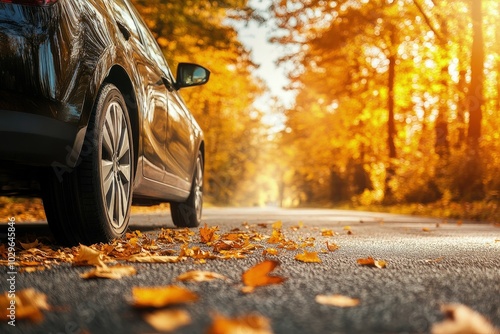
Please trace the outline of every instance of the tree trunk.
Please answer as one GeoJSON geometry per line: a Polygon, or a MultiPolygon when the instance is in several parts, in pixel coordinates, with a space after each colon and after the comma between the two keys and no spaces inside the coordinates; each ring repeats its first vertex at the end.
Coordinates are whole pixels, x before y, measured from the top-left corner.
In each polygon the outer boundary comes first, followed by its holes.
{"type": "Polygon", "coordinates": [[[387,139],[389,159],[388,165],[386,168],[386,174],[384,188],[384,203],[390,203],[394,201],[394,195],[390,183],[394,176],[395,172],[393,161],[397,156],[395,144],[395,137],[396,133],[395,122],[395,111],[394,113],[395,105],[395,98],[394,94],[395,78],[396,56],[394,55],[389,56],[388,81],[388,99],[387,103],[388,109],[388,128],[387,139]]]}
{"type": "Polygon", "coordinates": [[[480,152],[481,122],[482,118],[484,67],[484,45],[482,27],[482,0],[475,0],[471,2],[471,13],[473,28],[473,36],[471,66],[471,80],[468,99],[469,123],[467,137],[467,145],[465,161],[465,171],[460,186],[461,198],[465,200],[479,200],[484,198],[484,189],[482,181],[483,171],[480,152]]]}

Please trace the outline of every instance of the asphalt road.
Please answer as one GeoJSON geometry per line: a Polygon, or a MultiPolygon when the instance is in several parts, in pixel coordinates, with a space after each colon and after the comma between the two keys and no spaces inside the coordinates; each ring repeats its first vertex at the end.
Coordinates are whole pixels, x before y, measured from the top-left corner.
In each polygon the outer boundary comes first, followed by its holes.
{"type": "MultiPolygon", "coordinates": [[[[262,250],[256,250],[245,259],[211,260],[202,265],[189,260],[178,263],[162,264],[135,264],[137,275],[116,280],[97,279],[85,280],[78,276],[89,268],[61,265],[44,271],[17,274],[16,290],[32,287],[48,295],[48,302],[55,308],[44,312],[43,323],[17,322],[16,328],[0,323],[0,333],[157,333],[142,319],[142,314],[130,306],[131,290],[133,286],[161,286],[171,284],[179,274],[193,269],[217,272],[229,278],[229,282],[220,280],[198,283],[178,283],[197,293],[201,297],[197,302],[181,306],[191,314],[192,322],[175,333],[205,333],[215,313],[231,316],[239,316],[254,313],[270,318],[273,333],[429,333],[432,324],[444,320],[439,305],[451,303],[462,303],[483,315],[500,328],[500,228],[487,224],[449,221],[376,213],[314,209],[286,210],[270,208],[264,209],[224,209],[210,208],[204,210],[204,221],[210,226],[218,225],[221,234],[235,228],[244,229],[249,226],[265,234],[271,235],[271,224],[263,228],[261,223],[283,222],[282,230],[286,238],[302,243],[306,240],[315,244],[307,250],[319,252],[321,263],[303,263],[293,259],[302,249],[291,251],[281,250],[278,256],[262,256],[262,250]],[[272,273],[287,278],[284,283],[257,288],[252,294],[244,294],[240,291],[242,273],[266,258],[278,259],[282,264],[272,273]],[[340,294],[359,299],[361,303],[357,307],[345,308],[322,305],[315,302],[315,296],[321,294],[340,294]],[[382,269],[357,265],[357,259],[370,257],[387,261],[387,267],[382,269]],[[335,252],[321,253],[326,240],[341,247],[335,252]],[[339,234],[329,237],[321,235],[321,229],[330,229],[339,234]],[[304,227],[295,230],[290,227],[298,226],[301,221],[304,227]],[[343,228],[350,225],[351,235],[343,228]]],[[[174,228],[167,213],[134,215],[130,227],[154,235],[162,227],[174,228]]],[[[49,232],[46,224],[19,224],[15,225],[17,234],[28,232],[43,236],[49,232]]],[[[7,279],[1,279],[0,286],[1,291],[8,290],[7,279]]],[[[259,243],[266,248],[271,246],[265,240],[259,243]]],[[[6,233],[4,224],[0,233],[6,233]]]]}

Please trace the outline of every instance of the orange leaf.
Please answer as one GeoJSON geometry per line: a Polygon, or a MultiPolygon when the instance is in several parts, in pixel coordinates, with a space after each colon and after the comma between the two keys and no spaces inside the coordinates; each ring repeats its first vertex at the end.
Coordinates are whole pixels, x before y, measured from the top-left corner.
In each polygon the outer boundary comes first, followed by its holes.
{"type": "Polygon", "coordinates": [[[133,287],[132,291],[133,299],[133,306],[138,308],[153,307],[160,308],[168,305],[184,303],[196,301],[199,298],[196,294],[185,288],[173,285],[163,287],[133,287]]]}
{"type": "Polygon", "coordinates": [[[383,260],[375,260],[374,258],[370,257],[366,258],[362,258],[357,260],[357,263],[360,265],[375,267],[380,268],[384,268],[387,266],[387,262],[383,260]]]}
{"type": "Polygon", "coordinates": [[[283,221],[279,220],[277,221],[272,224],[272,228],[276,230],[278,230],[282,228],[282,222],[283,221]]]}
{"type": "Polygon", "coordinates": [[[207,332],[209,334],[226,334],[230,333],[253,334],[269,334],[273,333],[271,328],[269,319],[259,315],[250,315],[242,316],[234,318],[227,318],[221,315],[215,315],[212,323],[207,332]]]}
{"type": "Polygon", "coordinates": [[[78,252],[73,261],[74,264],[83,265],[87,265],[106,266],[103,260],[104,256],[103,254],[98,251],[94,249],[84,245],[80,245],[78,252]]]}
{"type": "Polygon", "coordinates": [[[324,236],[334,236],[334,232],[332,230],[326,229],[322,229],[321,231],[321,235],[324,236]]]}
{"type": "Polygon", "coordinates": [[[429,228],[425,227],[421,229],[423,230],[421,231],[426,232],[430,232],[431,230],[429,228]]]}
{"type": "Polygon", "coordinates": [[[91,270],[80,275],[80,277],[85,279],[96,278],[119,279],[126,276],[131,276],[136,274],[136,270],[134,267],[125,265],[117,264],[118,265],[108,267],[107,265],[102,266],[98,266],[91,270]]]}
{"type": "Polygon", "coordinates": [[[200,241],[203,243],[208,243],[214,241],[218,239],[218,236],[214,233],[218,230],[218,226],[210,227],[209,228],[205,222],[205,224],[203,228],[202,226],[199,230],[200,236],[200,241]]]}
{"type": "Polygon", "coordinates": [[[317,295],[315,299],[317,303],[321,304],[326,305],[341,307],[353,307],[358,305],[359,303],[359,299],[356,299],[349,297],[337,294],[333,295],[317,295]]]}
{"type": "Polygon", "coordinates": [[[334,243],[330,244],[327,240],[326,245],[328,250],[332,252],[338,250],[340,247],[334,243]]]}
{"type": "Polygon", "coordinates": [[[268,248],[263,251],[262,255],[278,255],[278,253],[277,249],[273,248],[268,248]]]}
{"type": "Polygon", "coordinates": [[[302,262],[311,263],[318,263],[322,262],[320,258],[319,257],[317,252],[311,252],[303,251],[305,252],[301,254],[297,254],[295,257],[295,259],[302,262]]]}
{"type": "Polygon", "coordinates": [[[191,318],[188,312],[184,310],[176,309],[166,309],[164,310],[158,310],[144,315],[144,320],[148,323],[158,331],[169,332],[173,331],[183,326],[187,325],[191,323],[191,318]]]}
{"type": "Polygon", "coordinates": [[[266,260],[252,267],[246,271],[242,275],[242,279],[245,286],[250,287],[255,287],[281,283],[286,279],[278,276],[269,276],[269,273],[273,271],[279,264],[279,262],[271,260],[266,260]]]}
{"type": "Polygon", "coordinates": [[[189,271],[178,276],[176,280],[185,281],[191,281],[200,282],[211,281],[215,279],[221,279],[226,280],[228,279],[224,276],[217,273],[205,271],[199,271],[195,270],[193,271],[189,271]]]}

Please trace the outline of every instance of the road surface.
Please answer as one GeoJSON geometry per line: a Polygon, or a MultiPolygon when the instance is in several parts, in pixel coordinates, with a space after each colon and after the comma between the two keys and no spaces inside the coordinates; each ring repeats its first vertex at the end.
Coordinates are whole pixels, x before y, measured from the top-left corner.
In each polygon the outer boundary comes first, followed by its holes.
{"type": "MultiPolygon", "coordinates": [[[[16,290],[32,287],[46,294],[53,309],[44,313],[44,321],[36,324],[18,320],[16,328],[0,322],[0,333],[158,333],[143,320],[143,314],[131,307],[131,289],[135,286],[164,286],[174,283],[186,287],[199,295],[199,301],[181,306],[193,319],[190,324],[180,328],[174,333],[206,333],[215,313],[230,317],[258,314],[269,318],[273,333],[429,333],[432,325],[443,320],[441,304],[459,303],[467,306],[489,319],[495,327],[500,327],[500,229],[495,225],[364,212],[316,209],[238,208],[209,208],[204,211],[204,221],[210,226],[218,226],[220,235],[233,229],[258,231],[264,235],[272,235],[272,223],[281,220],[283,236],[299,245],[308,244],[307,251],[318,252],[321,263],[302,263],[294,257],[305,250],[300,247],[296,250],[280,250],[277,256],[262,255],[263,249],[277,246],[269,244],[267,239],[254,243],[263,245],[244,259],[208,260],[204,265],[190,260],[177,263],[155,264],[134,264],[138,274],[118,280],[95,279],[85,280],[78,276],[90,268],[65,264],[34,273],[19,273],[16,282],[16,290]],[[242,272],[267,258],[278,260],[281,264],[272,274],[287,278],[284,283],[256,288],[252,294],[241,293],[241,276],[242,272]],[[190,270],[200,270],[216,272],[228,277],[229,281],[217,280],[199,283],[175,283],[176,276],[190,270]],[[323,305],[315,301],[316,295],[343,294],[359,300],[359,306],[345,308],[323,305]],[[357,260],[368,257],[387,261],[387,267],[381,269],[358,265],[357,260]],[[326,241],[337,244],[340,248],[333,252],[324,252],[326,241]],[[323,236],[322,231],[333,230],[334,236],[323,236]]],[[[173,228],[168,212],[162,213],[132,215],[131,230],[139,230],[154,237],[162,227],[173,228]]],[[[17,223],[16,234],[33,233],[39,236],[49,234],[46,224],[25,224],[17,223]]],[[[194,237],[191,245],[212,250],[194,237]]],[[[0,289],[8,291],[8,282],[2,278],[0,289]]],[[[0,237],[4,243],[6,229],[4,224],[0,237]]]]}

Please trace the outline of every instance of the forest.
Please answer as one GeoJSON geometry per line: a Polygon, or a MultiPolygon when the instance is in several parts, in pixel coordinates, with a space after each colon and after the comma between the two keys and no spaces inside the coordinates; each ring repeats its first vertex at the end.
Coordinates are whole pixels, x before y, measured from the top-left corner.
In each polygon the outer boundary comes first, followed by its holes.
{"type": "Polygon", "coordinates": [[[498,220],[500,193],[500,2],[493,0],[338,0],[269,0],[265,11],[251,7],[254,2],[243,0],[132,0],[157,39],[172,68],[180,61],[197,62],[212,70],[211,82],[200,89],[186,90],[181,92],[206,134],[206,166],[205,189],[207,201],[215,205],[254,205],[367,207],[408,205],[416,208],[429,207],[442,208],[452,217],[454,209],[473,218],[498,220]],[[267,90],[265,81],[253,74],[258,65],[252,61],[252,52],[240,41],[237,26],[251,21],[273,25],[275,34],[268,41],[284,50],[277,65],[287,67],[290,83],[287,88],[296,94],[291,107],[281,104],[278,97],[269,103],[274,112],[284,116],[284,123],[276,127],[262,122],[263,111],[256,108],[254,102],[267,90]]]}

